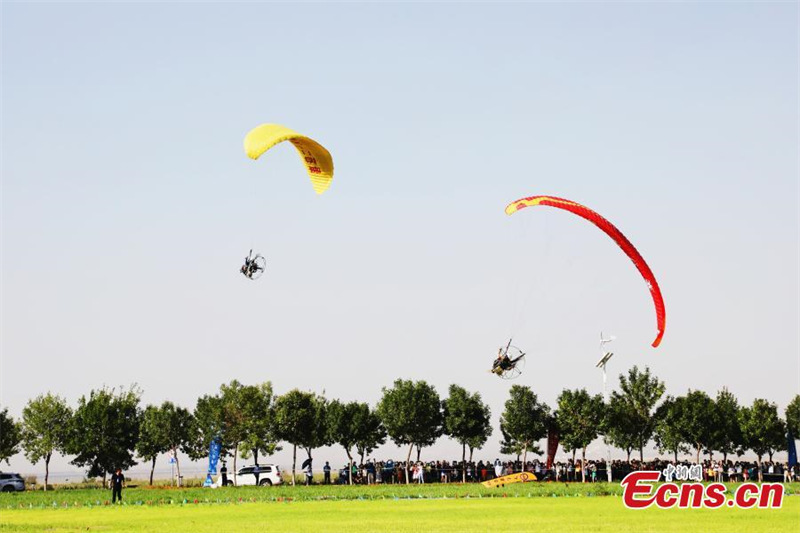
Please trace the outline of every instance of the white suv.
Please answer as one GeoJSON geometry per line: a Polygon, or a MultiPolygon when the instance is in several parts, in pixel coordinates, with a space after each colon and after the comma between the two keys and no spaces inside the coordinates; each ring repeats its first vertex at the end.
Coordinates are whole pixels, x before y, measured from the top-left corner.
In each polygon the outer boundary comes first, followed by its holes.
{"type": "Polygon", "coordinates": [[[4,473],[0,472],[0,491],[4,492],[23,491],[25,490],[25,482],[19,474],[13,473],[4,473]]]}
{"type": "MultiPolygon", "coordinates": [[[[282,482],[280,469],[278,465],[270,464],[258,464],[254,465],[244,465],[235,475],[235,484],[239,486],[249,485],[251,486],[256,485],[263,486],[280,485],[282,482]]],[[[234,485],[234,476],[227,475],[227,485],[234,485]]],[[[218,488],[222,486],[222,475],[219,475],[215,484],[218,488]]]]}

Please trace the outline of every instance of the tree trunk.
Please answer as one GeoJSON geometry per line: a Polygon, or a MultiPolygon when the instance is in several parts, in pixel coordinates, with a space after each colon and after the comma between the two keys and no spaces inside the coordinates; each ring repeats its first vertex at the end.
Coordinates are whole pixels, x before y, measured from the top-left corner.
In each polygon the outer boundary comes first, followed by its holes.
{"type": "MultiPolygon", "coordinates": [[[[237,481],[237,468],[238,448],[239,444],[237,443],[234,450],[233,464],[234,476],[233,475],[234,481],[234,486],[238,486],[237,481]]],[[[180,477],[178,478],[179,484],[180,487],[180,477]]]]}
{"type": "Polygon", "coordinates": [[[45,471],[46,469],[45,478],[44,491],[47,491],[47,488],[49,476],[49,464],[51,457],[52,453],[48,453],[45,457],[45,471]]]}
{"type": "Polygon", "coordinates": [[[701,446],[700,445],[696,445],[696,464],[700,464],[700,460],[699,459],[701,450],[701,446]]]}
{"type": "Polygon", "coordinates": [[[581,469],[582,483],[586,483],[586,464],[585,455],[586,449],[585,446],[582,450],[582,464],[581,462],[582,467],[581,469]]]}
{"type": "Polygon", "coordinates": [[[728,455],[727,451],[724,451],[723,454],[723,462],[727,463],[727,455],[728,455]]]}
{"type": "Polygon", "coordinates": [[[409,479],[409,464],[411,455],[414,445],[415,444],[411,444],[408,451],[407,458],[405,465],[405,475],[406,485],[410,484],[409,479]]]}
{"type": "Polygon", "coordinates": [[[305,477],[304,481],[304,485],[307,481],[309,485],[313,484],[313,473],[312,464],[311,464],[313,461],[311,453],[312,448],[305,448],[309,462],[309,469],[311,474],[311,478],[305,477]]]}
{"type": "Polygon", "coordinates": [[[293,444],[293,453],[292,474],[292,486],[295,486],[296,468],[296,448],[297,448],[296,444],[293,444]]]}
{"type": "MultiPolygon", "coordinates": [[[[573,448],[572,453],[572,462],[574,466],[576,458],[576,453],[577,449],[573,448]]],[[[628,453],[629,457],[630,455],[630,450],[628,453]]]]}
{"type": "Polygon", "coordinates": [[[466,457],[466,444],[462,442],[462,482],[465,483],[466,481],[466,465],[465,461],[466,457]]]}
{"type": "Polygon", "coordinates": [[[758,459],[757,463],[758,467],[758,480],[759,482],[763,482],[762,463],[761,458],[762,460],[762,455],[758,455],[758,459]]]}
{"type": "Polygon", "coordinates": [[[522,464],[522,471],[526,470],[525,469],[526,460],[527,454],[527,443],[526,443],[523,449],[522,464]]]}
{"type": "Polygon", "coordinates": [[[349,460],[348,467],[348,484],[351,485],[353,484],[352,475],[352,473],[353,459],[349,449],[346,449],[347,456],[349,460]]]}
{"type": "MultiPolygon", "coordinates": [[[[628,448],[627,450],[626,448],[627,456],[627,461],[629,465],[631,462],[631,455],[632,449],[628,448]]],[[[573,457],[573,461],[574,463],[574,459],[573,457]]]]}
{"type": "Polygon", "coordinates": [[[639,449],[640,455],[640,464],[643,464],[643,445],[640,445],[639,449]]]}
{"type": "Polygon", "coordinates": [[[182,480],[180,466],[177,450],[178,449],[174,449],[174,455],[177,473],[178,479],[178,486],[182,486],[182,480]]]}
{"type": "Polygon", "coordinates": [[[677,449],[675,450],[674,451],[674,461],[676,464],[677,466],[678,460],[678,453],[677,449]]]}
{"type": "Polygon", "coordinates": [[[254,464],[258,464],[258,448],[253,448],[252,451],[254,459],[254,464]]]}
{"type": "Polygon", "coordinates": [[[417,444],[417,448],[416,461],[419,462],[420,460],[421,448],[419,444],[417,444]]]}
{"type": "Polygon", "coordinates": [[[474,449],[471,445],[469,448],[470,453],[469,454],[469,462],[471,463],[473,459],[473,453],[474,449]]]}
{"type": "Polygon", "coordinates": [[[152,458],[151,469],[149,479],[149,485],[152,486],[153,484],[154,471],[156,462],[156,458],[155,454],[152,458]]]}

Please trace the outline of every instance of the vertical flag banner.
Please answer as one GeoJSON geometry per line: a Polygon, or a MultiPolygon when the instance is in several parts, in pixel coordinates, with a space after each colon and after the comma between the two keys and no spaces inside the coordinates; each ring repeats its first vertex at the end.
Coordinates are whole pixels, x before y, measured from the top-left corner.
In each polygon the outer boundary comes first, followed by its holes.
{"type": "Polygon", "coordinates": [[[211,442],[209,452],[209,465],[206,479],[203,486],[206,487],[211,487],[213,484],[212,476],[217,474],[217,465],[220,455],[221,445],[219,439],[215,437],[211,442]]]}
{"type": "Polygon", "coordinates": [[[556,430],[551,428],[548,432],[547,445],[547,459],[546,468],[551,469],[557,452],[559,441],[559,436],[556,430]]]}

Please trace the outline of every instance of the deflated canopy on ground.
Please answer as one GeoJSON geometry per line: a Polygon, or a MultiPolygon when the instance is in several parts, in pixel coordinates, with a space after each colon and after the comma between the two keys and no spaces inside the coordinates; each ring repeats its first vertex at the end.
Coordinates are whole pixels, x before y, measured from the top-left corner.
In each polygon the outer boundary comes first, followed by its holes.
{"type": "Polygon", "coordinates": [[[275,124],[262,124],[248,132],[244,140],[244,149],[247,156],[255,160],[275,145],[285,141],[290,141],[299,153],[316,193],[321,194],[330,187],[333,177],[333,162],[332,157],[328,150],[314,140],[281,125],[275,124]]]}
{"type": "Polygon", "coordinates": [[[665,308],[661,292],[655,276],[643,258],[633,245],[613,224],[596,212],[578,203],[568,200],[551,196],[533,196],[514,201],[506,207],[505,212],[509,215],[527,207],[538,206],[549,206],[565,210],[577,215],[591,222],[613,239],[632,261],[643,277],[651,293],[655,308],[657,321],[657,338],[652,342],[652,347],[658,347],[664,334],[665,328],[665,308]]]}

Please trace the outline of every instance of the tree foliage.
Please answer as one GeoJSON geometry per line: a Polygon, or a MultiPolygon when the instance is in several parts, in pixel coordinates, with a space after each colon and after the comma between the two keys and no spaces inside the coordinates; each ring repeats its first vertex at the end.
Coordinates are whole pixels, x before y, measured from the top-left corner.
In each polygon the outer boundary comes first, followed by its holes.
{"type": "Polygon", "coordinates": [[[294,389],[276,399],[274,409],[275,434],[278,439],[285,441],[293,446],[292,482],[295,483],[296,467],[296,451],[298,447],[306,451],[309,461],[312,457],[312,449],[330,444],[328,424],[326,417],[327,402],[322,397],[310,392],[305,392],[294,389]]]}
{"type": "MultiPolygon", "coordinates": [[[[764,399],[755,399],[750,407],[742,407],[739,412],[739,417],[744,447],[753,451],[757,457],[759,466],[761,465],[762,457],[784,447],[786,443],[785,435],[786,425],[778,416],[777,406],[764,399]]],[[[759,467],[759,476],[761,470],[759,467]]]]}
{"type": "Polygon", "coordinates": [[[192,414],[184,408],[176,406],[171,402],[166,401],[160,406],[147,406],[142,414],[139,432],[139,440],[136,446],[136,450],[140,457],[151,463],[150,478],[150,484],[152,485],[156,459],[160,454],[171,452],[175,458],[178,469],[178,476],[180,480],[180,463],[178,457],[178,451],[186,453],[190,450],[190,439],[193,422],[192,414]]]}
{"type": "Polygon", "coordinates": [[[524,451],[530,452],[533,454],[541,454],[542,452],[538,445],[534,444],[525,449],[522,442],[518,441],[505,431],[502,424],[500,428],[501,433],[500,448],[500,453],[506,455],[511,455],[515,456],[517,461],[521,457],[524,451]]]}
{"type": "Polygon", "coordinates": [[[354,413],[355,417],[355,422],[360,428],[357,435],[356,443],[356,449],[363,463],[367,455],[386,442],[387,433],[382,421],[376,410],[372,409],[366,404],[361,404],[360,408],[354,413]]]}
{"type": "Polygon", "coordinates": [[[8,408],[3,408],[0,412],[0,462],[5,461],[9,464],[9,458],[19,452],[19,445],[22,439],[21,431],[19,423],[14,420],[12,416],[8,414],[8,408]]]}
{"type": "Polygon", "coordinates": [[[795,439],[800,438],[800,394],[797,393],[786,408],[785,413],[787,428],[795,439]]]}
{"type": "MultiPolygon", "coordinates": [[[[410,459],[412,449],[415,445],[420,449],[425,446],[431,446],[442,433],[443,417],[439,395],[433,387],[424,381],[414,381],[397,379],[391,388],[383,388],[383,395],[377,407],[377,411],[390,438],[399,446],[409,445],[406,461],[407,466],[410,459]]],[[[408,471],[406,467],[406,482],[409,483],[408,471]]]]}
{"type": "Polygon", "coordinates": [[[680,429],[683,441],[692,446],[696,453],[696,463],[700,462],[700,454],[703,449],[709,449],[714,440],[717,429],[715,425],[715,403],[704,391],[690,391],[679,401],[679,416],[678,425],[680,429]]]}
{"type": "Polygon", "coordinates": [[[352,453],[353,447],[360,455],[363,463],[364,456],[380,445],[384,443],[386,438],[386,432],[379,416],[366,403],[354,402],[345,403],[335,400],[328,404],[327,413],[329,437],[329,441],[340,445],[344,448],[349,461],[348,480],[352,485],[352,468],[354,460],[352,453]]]}
{"type": "Polygon", "coordinates": [[[193,414],[189,441],[186,447],[186,452],[192,460],[200,460],[208,456],[211,444],[214,439],[218,439],[220,443],[220,455],[223,456],[232,448],[227,436],[227,426],[223,401],[220,395],[204,395],[197,400],[193,414]]]}
{"type": "Polygon", "coordinates": [[[722,388],[717,394],[714,404],[713,422],[714,428],[712,436],[711,449],[723,452],[723,459],[727,460],[727,455],[736,453],[741,450],[743,443],[741,428],[739,421],[739,407],[737,399],[727,388],[722,388]]]}
{"type": "Polygon", "coordinates": [[[639,436],[638,429],[635,422],[634,406],[623,397],[617,394],[612,394],[606,410],[606,416],[604,422],[604,431],[606,440],[611,444],[616,447],[626,451],[628,460],[630,463],[630,456],[632,451],[638,447],[639,441],[639,436]]]}
{"type": "Polygon", "coordinates": [[[220,457],[233,456],[233,470],[237,471],[237,460],[240,455],[244,458],[253,457],[256,463],[260,453],[270,455],[279,450],[274,417],[274,405],[275,399],[270,382],[254,385],[244,385],[237,380],[233,380],[229,383],[221,385],[219,393],[215,395],[206,395],[198,399],[194,412],[189,442],[186,447],[186,451],[192,459],[197,460],[208,456],[211,443],[215,438],[220,442],[220,457]]]}
{"type": "Polygon", "coordinates": [[[155,467],[157,456],[167,451],[165,440],[163,437],[163,428],[160,418],[160,410],[158,406],[147,405],[142,413],[139,429],[139,437],[136,446],[136,453],[144,460],[151,463],[149,482],[152,486],[155,467]]]}
{"type": "Polygon", "coordinates": [[[635,365],[629,371],[627,376],[621,374],[619,378],[620,391],[612,392],[612,402],[616,403],[615,407],[627,418],[624,424],[617,429],[617,434],[621,431],[631,431],[621,440],[635,442],[635,447],[640,451],[640,461],[643,461],[643,450],[652,437],[655,429],[654,410],[665,390],[665,384],[652,375],[647,367],[642,371],[635,365]]]}
{"type": "Polygon", "coordinates": [[[72,412],[64,399],[60,396],[47,393],[30,400],[23,410],[22,425],[22,446],[29,461],[34,464],[43,459],[45,466],[45,479],[44,488],[46,491],[49,479],[49,464],[54,452],[64,453],[68,438],[72,412]]]}
{"type": "MultiPolygon", "coordinates": [[[[47,393],[30,400],[17,423],[5,408],[0,411],[0,461],[7,461],[22,448],[32,464],[44,460],[46,486],[52,453],[73,454],[72,464],[86,468],[88,477],[105,476],[116,468],[126,469],[135,464],[133,451],[151,464],[151,483],[156,460],[159,454],[184,452],[196,461],[207,458],[212,440],[219,439],[221,456],[229,456],[245,458],[274,453],[282,440],[293,445],[292,474],[296,473],[296,448],[305,450],[310,461],[314,449],[334,443],[343,446],[352,467],[357,451],[362,461],[389,437],[399,446],[408,446],[407,465],[416,446],[418,461],[421,448],[432,445],[443,433],[462,444],[462,461],[466,460],[466,451],[482,447],[492,433],[490,410],[478,393],[471,393],[457,385],[450,385],[447,398],[441,401],[436,389],[424,381],[396,380],[391,388],[383,388],[383,396],[374,410],[366,402],[329,402],[317,394],[295,390],[276,398],[270,382],[246,386],[235,380],[221,386],[217,394],[198,398],[193,414],[169,402],[139,410],[140,392],[135,386],[126,391],[104,388],[80,398],[74,413],[61,397],[47,393]]],[[[776,404],[758,398],[751,406],[740,407],[735,396],[723,387],[713,399],[701,391],[689,391],[685,396],[663,398],[664,384],[649,372],[634,367],[620,377],[620,390],[613,393],[608,406],[584,389],[562,391],[554,415],[529,387],[512,385],[500,420],[501,452],[526,460],[528,453],[543,453],[537,445],[551,426],[558,429],[563,449],[575,453],[586,448],[598,435],[629,454],[635,449],[642,450],[652,437],[661,452],[669,451],[677,462],[679,454],[693,450],[698,463],[701,452],[730,454],[753,450],[760,464],[763,456],[785,449],[787,428],[796,437],[800,436],[800,395],[796,395],[785,409],[786,421],[780,419],[776,404]]]]}
{"type": "MultiPolygon", "coordinates": [[[[488,405],[484,404],[479,393],[471,394],[462,387],[454,384],[449,387],[449,396],[442,402],[444,433],[458,442],[462,445],[462,464],[466,459],[466,447],[472,449],[481,447],[492,433],[490,422],[491,413],[488,405]]],[[[462,469],[462,481],[466,481],[466,469],[462,469]]]]}
{"type": "Polygon", "coordinates": [[[500,425],[506,445],[517,447],[522,450],[523,462],[526,461],[527,451],[535,447],[537,442],[547,435],[547,429],[550,416],[550,408],[544,403],[539,401],[537,395],[528,387],[513,384],[509,392],[510,397],[505,403],[505,408],[500,420],[500,425]]]}
{"type": "Polygon", "coordinates": [[[232,411],[238,411],[239,418],[242,454],[243,458],[253,457],[255,463],[258,463],[258,454],[272,455],[281,449],[275,432],[274,415],[274,406],[275,398],[271,382],[266,382],[261,384],[240,387],[231,403],[226,402],[226,407],[232,411]]]}
{"type": "Polygon", "coordinates": [[[585,457],[586,448],[598,435],[603,422],[604,414],[604,402],[600,395],[589,395],[586,389],[570,390],[564,389],[557,399],[558,407],[555,415],[561,440],[567,449],[582,449],[582,466],[581,470],[582,480],[585,481],[586,462],[585,457]]]}
{"type": "Polygon", "coordinates": [[[661,453],[668,452],[672,453],[675,461],[678,462],[678,453],[687,453],[689,450],[684,439],[684,432],[681,427],[682,417],[683,397],[676,398],[668,396],[656,410],[655,415],[656,423],[653,437],[657,447],[661,453]]]}
{"type": "Polygon", "coordinates": [[[104,389],[91,391],[88,397],[84,396],[79,399],[77,408],[71,420],[69,435],[67,440],[66,453],[76,455],[70,464],[87,468],[87,477],[105,476],[118,468],[125,470],[136,464],[133,453],[139,436],[140,411],[139,406],[141,392],[136,386],[126,390],[104,389]]]}

